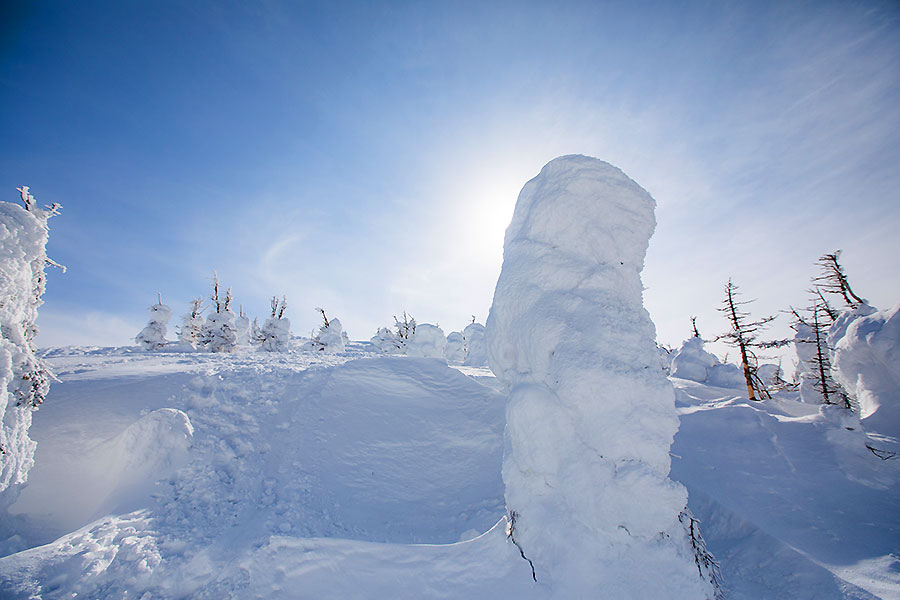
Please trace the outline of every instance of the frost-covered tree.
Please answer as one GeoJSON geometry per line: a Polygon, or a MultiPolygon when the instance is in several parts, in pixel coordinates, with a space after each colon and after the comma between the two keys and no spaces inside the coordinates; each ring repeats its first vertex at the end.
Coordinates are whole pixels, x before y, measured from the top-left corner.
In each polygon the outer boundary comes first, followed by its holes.
{"type": "Polygon", "coordinates": [[[433,358],[444,358],[444,353],[446,342],[446,338],[443,332],[439,326],[430,324],[423,323],[417,325],[413,334],[411,334],[407,340],[407,355],[412,357],[433,358]]]}
{"type": "Polygon", "coordinates": [[[375,347],[377,351],[386,354],[404,354],[406,346],[404,340],[402,344],[393,330],[387,327],[380,327],[377,332],[370,340],[375,347]]]}
{"type": "Polygon", "coordinates": [[[248,316],[244,314],[242,306],[239,306],[239,314],[235,320],[235,325],[237,341],[237,345],[246,346],[251,344],[251,323],[248,316]]]}
{"type": "Polygon", "coordinates": [[[740,308],[751,301],[737,301],[738,287],[729,279],[725,287],[725,299],[722,307],[716,310],[724,313],[731,328],[729,332],[719,335],[715,340],[723,340],[739,350],[743,372],[748,393],[748,398],[752,401],[757,401],[771,397],[764,383],[758,375],[758,357],[755,350],[780,347],[788,344],[790,340],[760,341],[757,334],[777,317],[770,316],[754,321],[749,321],[749,313],[740,308]]]}
{"type": "Polygon", "coordinates": [[[163,348],[166,344],[167,326],[172,314],[171,308],[167,305],[163,304],[161,300],[161,295],[158,295],[158,303],[149,307],[150,315],[148,323],[138,334],[135,338],[135,342],[142,350],[149,351],[153,351],[163,348]]]}
{"type": "Polygon", "coordinates": [[[205,320],[202,313],[205,309],[202,298],[196,298],[191,301],[190,309],[183,317],[181,329],[179,335],[179,340],[185,344],[195,348],[200,344],[202,336],[203,327],[205,320]]]}
{"type": "Polygon", "coordinates": [[[502,475],[508,512],[508,537],[531,562],[534,572],[523,566],[522,577],[534,577],[551,598],[651,598],[658,600],[712,597],[713,586],[695,564],[696,550],[679,518],[687,503],[687,489],[668,477],[671,461],[669,451],[679,422],[673,387],[659,367],[654,327],[642,303],[641,269],[654,224],[654,199],[613,165],[584,156],[566,156],[551,161],[521,191],[504,241],[503,264],[485,329],[491,369],[509,390],[502,475]]]}
{"type": "Polygon", "coordinates": [[[287,350],[290,342],[290,320],[284,316],[287,305],[284,296],[280,301],[274,296],[270,300],[271,306],[271,313],[264,323],[259,333],[260,337],[259,340],[260,348],[269,352],[283,352],[287,350]]]}
{"type": "Polygon", "coordinates": [[[465,341],[462,332],[451,332],[447,337],[445,346],[444,355],[449,364],[461,365],[465,361],[466,355],[465,341]]]}
{"type": "Polygon", "coordinates": [[[34,462],[35,442],[28,437],[33,412],[44,400],[48,392],[52,375],[47,365],[36,354],[35,337],[38,331],[35,321],[45,288],[45,265],[62,266],[47,258],[48,219],[57,214],[60,206],[56,204],[39,209],[27,186],[18,189],[24,208],[12,203],[0,202],[0,510],[14,501],[19,485],[25,482],[29,470],[34,462]]]}
{"type": "Polygon", "coordinates": [[[233,298],[230,287],[223,296],[220,292],[220,284],[218,276],[214,271],[213,293],[210,298],[214,302],[212,306],[215,310],[209,314],[203,326],[201,334],[201,342],[207,351],[219,353],[229,353],[235,350],[237,342],[237,337],[234,323],[235,315],[231,309],[233,298]]]}
{"type": "Polygon", "coordinates": [[[484,325],[473,321],[463,331],[466,347],[466,358],[463,365],[470,366],[480,367],[488,365],[488,359],[487,348],[485,340],[485,329],[484,325]]]}
{"type": "Polygon", "coordinates": [[[325,310],[321,308],[314,309],[320,313],[323,320],[323,324],[315,334],[310,339],[309,346],[312,350],[327,353],[339,353],[344,351],[348,340],[348,335],[343,330],[340,320],[336,318],[328,319],[325,310]]]}

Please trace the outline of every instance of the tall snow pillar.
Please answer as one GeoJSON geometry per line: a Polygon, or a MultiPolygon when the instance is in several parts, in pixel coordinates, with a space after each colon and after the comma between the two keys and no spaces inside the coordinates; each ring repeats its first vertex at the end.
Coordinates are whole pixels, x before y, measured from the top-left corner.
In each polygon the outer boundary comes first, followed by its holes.
{"type": "Polygon", "coordinates": [[[678,428],[673,389],[660,368],[653,324],[642,304],[641,269],[655,223],[653,198],[618,168],[589,156],[571,155],[555,159],[522,188],[504,243],[504,260],[486,327],[490,365],[496,376],[510,388],[503,473],[508,511],[516,515],[513,537],[535,568],[538,582],[550,585],[555,597],[655,598],[705,598],[712,591],[700,577],[679,515],[687,503],[687,489],[668,478],[670,464],[669,449],[678,428]]]}

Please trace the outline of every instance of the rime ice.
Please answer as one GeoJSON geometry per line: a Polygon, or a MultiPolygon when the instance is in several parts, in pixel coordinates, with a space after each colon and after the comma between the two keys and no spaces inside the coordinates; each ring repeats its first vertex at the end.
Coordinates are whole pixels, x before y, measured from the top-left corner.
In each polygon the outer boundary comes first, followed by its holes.
{"type": "Polygon", "coordinates": [[[640,272],[655,222],[653,197],[615,167],[593,158],[573,155],[552,160],[522,189],[504,242],[504,261],[487,324],[486,336],[491,369],[510,389],[503,470],[508,510],[518,513],[515,537],[536,568],[538,581],[547,581],[563,596],[603,592],[606,597],[703,598],[709,592],[687,554],[678,516],[688,500],[685,488],[669,479],[669,449],[678,426],[673,390],[660,367],[653,324],[643,306],[640,272]]]}

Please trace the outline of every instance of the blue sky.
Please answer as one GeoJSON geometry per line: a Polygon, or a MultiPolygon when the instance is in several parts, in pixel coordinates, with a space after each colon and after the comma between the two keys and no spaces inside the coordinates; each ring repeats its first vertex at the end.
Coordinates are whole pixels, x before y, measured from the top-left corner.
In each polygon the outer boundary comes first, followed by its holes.
{"type": "MultiPolygon", "coordinates": [[[[265,316],[270,295],[286,295],[295,334],[317,327],[317,305],[341,319],[353,339],[367,339],[403,310],[450,331],[486,317],[501,263],[503,234],[520,188],[550,159],[569,152],[593,155],[617,165],[658,199],[657,226],[645,268],[646,301],[663,343],[680,344],[694,315],[708,338],[726,326],[715,310],[729,276],[742,287],[760,315],[804,303],[817,256],[843,247],[845,265],[858,292],[884,308],[900,302],[900,167],[900,7],[889,2],[554,2],[58,2],[4,2],[0,22],[0,197],[13,202],[17,185],[29,185],[40,203],[61,202],[64,212],[51,221],[50,255],[70,270],[51,274],[40,319],[42,344],[127,344],[142,326],[158,290],[179,316],[192,296],[208,295],[213,269],[251,315],[265,316]]],[[[787,332],[786,316],[774,332],[787,332]]]]}

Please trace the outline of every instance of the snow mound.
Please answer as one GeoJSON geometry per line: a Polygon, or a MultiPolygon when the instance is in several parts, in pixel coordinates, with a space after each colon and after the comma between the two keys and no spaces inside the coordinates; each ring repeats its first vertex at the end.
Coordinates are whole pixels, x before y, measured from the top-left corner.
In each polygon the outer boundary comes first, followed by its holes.
{"type": "Polygon", "coordinates": [[[430,358],[444,358],[444,351],[447,341],[442,330],[437,326],[425,323],[421,323],[416,326],[415,333],[410,335],[406,345],[407,349],[407,355],[411,357],[430,358]]]}
{"type": "Polygon", "coordinates": [[[891,437],[888,441],[894,450],[900,450],[900,305],[891,309],[879,311],[853,319],[846,328],[846,332],[836,344],[832,369],[833,376],[858,402],[860,420],[868,432],[891,437]]]}
{"type": "Polygon", "coordinates": [[[153,411],[137,420],[114,437],[89,449],[83,454],[65,461],[51,474],[56,488],[64,496],[64,503],[59,498],[33,493],[30,487],[25,489],[16,503],[9,508],[12,515],[25,510],[31,513],[52,513],[54,517],[53,529],[70,531],[82,526],[101,516],[112,513],[120,514],[145,506],[146,500],[156,489],[156,482],[170,476],[188,462],[194,431],[189,418],[183,411],[171,408],[162,408],[153,411]]]}
{"type": "Polygon", "coordinates": [[[508,510],[517,517],[513,535],[536,567],[538,581],[549,581],[561,597],[580,597],[603,588],[609,597],[700,598],[712,591],[698,575],[678,516],[687,503],[687,489],[669,478],[669,449],[678,426],[673,389],[660,368],[654,326],[642,304],[641,269],[655,223],[653,198],[613,165],[586,156],[565,156],[552,161],[522,189],[504,242],[504,260],[487,323],[486,336],[491,369],[510,389],[503,470],[508,510]]]}

